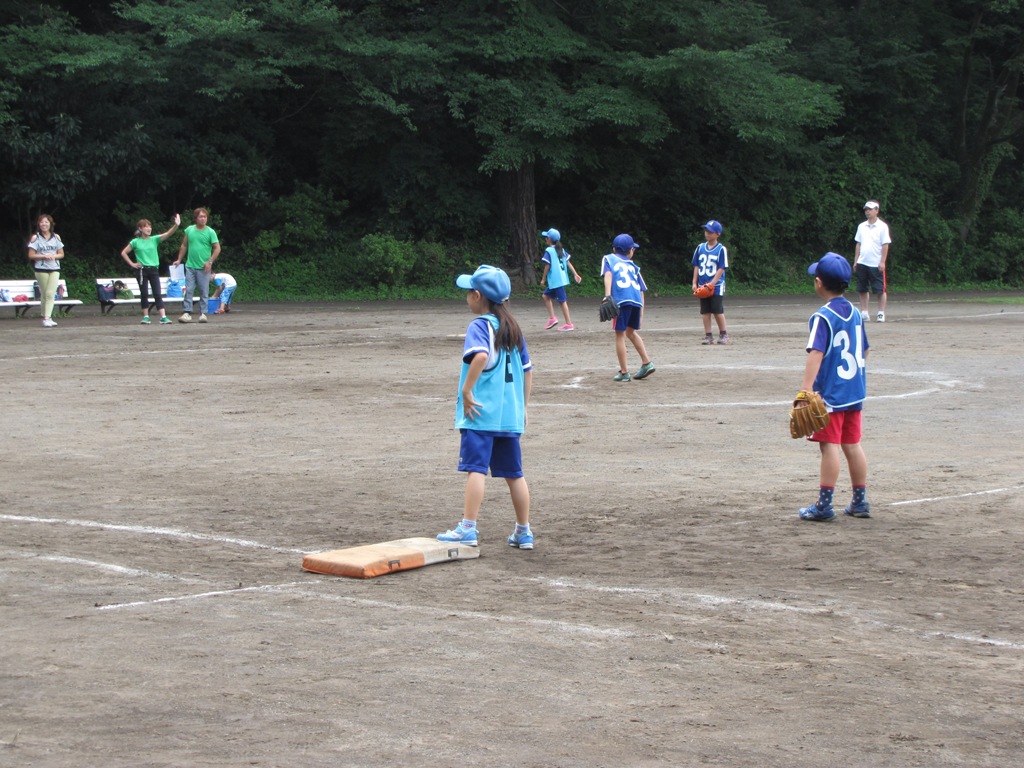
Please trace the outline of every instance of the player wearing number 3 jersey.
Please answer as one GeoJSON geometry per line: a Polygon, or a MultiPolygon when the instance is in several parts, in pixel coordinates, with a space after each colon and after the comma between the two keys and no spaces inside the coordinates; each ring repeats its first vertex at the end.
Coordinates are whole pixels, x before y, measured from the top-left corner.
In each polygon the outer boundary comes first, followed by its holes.
{"type": "Polygon", "coordinates": [[[648,289],[640,273],[640,267],[633,262],[633,254],[640,247],[629,234],[620,234],[613,241],[613,252],[603,257],[601,268],[605,289],[605,296],[617,306],[618,312],[614,324],[616,351],[619,370],[614,377],[614,381],[629,382],[632,378],[643,379],[656,371],[639,333],[644,305],[644,292],[648,289]],[[631,342],[640,356],[642,365],[638,371],[631,376],[627,367],[626,339],[631,342]]]}
{"type": "Polygon", "coordinates": [[[866,398],[866,358],[869,347],[860,313],[844,296],[852,275],[850,263],[839,254],[828,253],[807,270],[814,276],[816,293],[827,302],[810,317],[810,331],[806,347],[808,355],[801,389],[818,392],[824,400],[831,415],[828,426],[807,438],[819,443],[821,456],[819,497],[816,503],[798,511],[803,520],[827,522],[836,518],[832,504],[833,495],[840,471],[841,454],[847,459],[853,490],[852,502],[844,510],[845,514],[855,517],[870,517],[870,507],[866,499],[867,460],[861,444],[863,403],[866,398]]]}

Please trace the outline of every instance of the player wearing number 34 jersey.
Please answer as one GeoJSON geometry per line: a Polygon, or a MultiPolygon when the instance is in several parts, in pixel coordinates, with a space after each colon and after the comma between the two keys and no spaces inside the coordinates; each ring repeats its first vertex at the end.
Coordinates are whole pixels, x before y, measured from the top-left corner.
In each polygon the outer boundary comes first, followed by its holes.
{"type": "Polygon", "coordinates": [[[841,456],[847,459],[852,489],[851,503],[843,510],[846,515],[858,518],[870,518],[870,505],[867,500],[866,489],[868,469],[867,459],[861,444],[863,403],[866,398],[866,358],[869,347],[860,313],[844,296],[852,275],[850,264],[843,256],[830,252],[809,267],[808,272],[815,276],[815,291],[826,303],[811,316],[809,324],[810,331],[806,346],[807,358],[800,391],[814,391],[821,395],[831,415],[828,424],[807,439],[818,443],[821,456],[819,494],[816,502],[799,510],[800,519],[828,523],[836,518],[833,497],[840,470],[841,456]]]}
{"type": "Polygon", "coordinates": [[[865,355],[869,347],[860,313],[843,295],[831,299],[810,317],[809,324],[810,332],[806,347],[807,351],[817,350],[823,354],[822,362],[814,382],[814,391],[820,393],[829,410],[860,410],[866,397],[866,372],[865,355]]]}

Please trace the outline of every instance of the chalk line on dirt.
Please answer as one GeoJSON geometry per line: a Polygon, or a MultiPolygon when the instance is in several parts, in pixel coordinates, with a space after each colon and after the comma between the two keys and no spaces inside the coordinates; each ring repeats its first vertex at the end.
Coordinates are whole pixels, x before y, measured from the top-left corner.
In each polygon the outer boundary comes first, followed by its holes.
{"type": "Polygon", "coordinates": [[[47,524],[92,528],[203,541],[230,544],[243,547],[269,550],[294,554],[309,554],[308,551],[273,546],[250,540],[219,536],[167,528],[106,523],[96,521],[35,517],[0,514],[0,519],[15,522],[47,524]]]}
{"type": "Polygon", "coordinates": [[[609,586],[596,584],[592,582],[560,578],[528,577],[528,581],[556,588],[604,593],[632,595],[642,595],[650,599],[659,599],[680,604],[692,604],[715,607],[725,605],[764,611],[794,612],[812,615],[840,616],[854,621],[872,625],[884,630],[910,634],[929,639],[951,639],[972,644],[994,646],[1015,650],[1024,650],[1024,643],[1004,640],[962,632],[924,631],[889,622],[865,618],[849,610],[839,607],[838,601],[831,601],[827,607],[807,607],[790,605],[785,603],[752,598],[719,596],[670,588],[665,589],[609,586]]]}
{"type": "Polygon", "coordinates": [[[185,601],[236,594],[256,592],[272,592],[299,586],[309,582],[293,582],[284,584],[255,586],[213,591],[188,595],[158,598],[152,600],[136,601],[125,603],[109,604],[96,606],[96,610],[111,610],[185,601]]]}
{"type": "Polygon", "coordinates": [[[1024,485],[1016,485],[1003,488],[991,489],[947,496],[924,498],[894,502],[889,503],[888,506],[900,506],[957,499],[978,496],[1006,493],[1024,489],[1024,485]]]}

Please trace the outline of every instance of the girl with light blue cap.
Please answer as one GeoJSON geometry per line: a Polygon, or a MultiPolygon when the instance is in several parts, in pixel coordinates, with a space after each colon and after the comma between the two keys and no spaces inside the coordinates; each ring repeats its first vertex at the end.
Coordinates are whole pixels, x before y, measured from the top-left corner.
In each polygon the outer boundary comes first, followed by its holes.
{"type": "Polygon", "coordinates": [[[570,282],[570,271],[577,285],[583,280],[570,262],[571,256],[562,246],[560,232],[556,229],[552,228],[540,234],[545,238],[548,245],[541,259],[544,266],[541,282],[546,285],[543,296],[549,316],[545,328],[550,329],[557,325],[554,309],[554,300],[559,302],[565,322],[558,330],[563,331],[575,330],[570,315],[565,288],[570,282]]]}
{"type": "Polygon", "coordinates": [[[477,522],[484,495],[486,474],[504,478],[508,484],[516,518],[516,528],[506,541],[510,546],[526,550],[534,549],[534,537],[529,524],[530,496],[522,467],[520,439],[526,424],[526,409],[532,386],[532,365],[522,331],[506,305],[511,292],[509,276],[499,268],[483,264],[471,275],[457,277],[456,284],[467,291],[467,307],[477,316],[470,323],[466,332],[454,423],[462,435],[458,470],[467,473],[463,520],[454,528],[436,536],[439,541],[478,546],[477,522]]]}

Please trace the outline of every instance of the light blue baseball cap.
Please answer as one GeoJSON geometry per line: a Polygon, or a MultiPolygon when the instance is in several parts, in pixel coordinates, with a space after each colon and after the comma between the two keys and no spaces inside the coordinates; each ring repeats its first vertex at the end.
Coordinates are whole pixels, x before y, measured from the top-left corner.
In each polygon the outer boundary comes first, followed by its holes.
{"type": "Polygon", "coordinates": [[[548,237],[554,242],[559,242],[561,238],[560,232],[556,229],[552,228],[546,231],[540,233],[542,237],[548,237]]]}
{"type": "Polygon", "coordinates": [[[511,293],[511,285],[510,278],[502,269],[488,265],[481,265],[472,275],[466,274],[460,275],[455,282],[458,287],[467,290],[477,290],[490,301],[500,304],[508,300],[511,293]]]}

